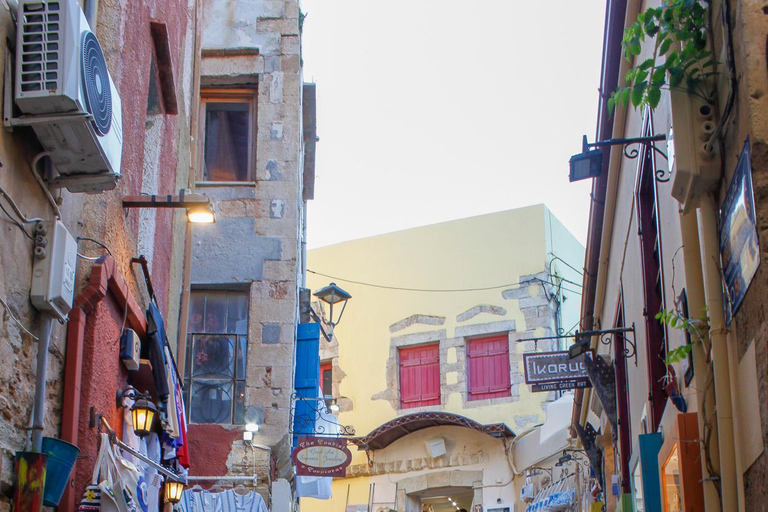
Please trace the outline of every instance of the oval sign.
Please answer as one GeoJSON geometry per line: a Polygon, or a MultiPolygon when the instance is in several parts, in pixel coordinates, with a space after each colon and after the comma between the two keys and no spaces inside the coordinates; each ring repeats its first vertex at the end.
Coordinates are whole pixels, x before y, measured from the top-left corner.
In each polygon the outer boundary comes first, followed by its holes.
{"type": "Polygon", "coordinates": [[[330,438],[300,437],[297,446],[293,452],[293,459],[297,467],[297,475],[310,476],[336,476],[341,477],[345,476],[346,468],[351,463],[351,453],[346,447],[346,441],[342,439],[330,438]]]}

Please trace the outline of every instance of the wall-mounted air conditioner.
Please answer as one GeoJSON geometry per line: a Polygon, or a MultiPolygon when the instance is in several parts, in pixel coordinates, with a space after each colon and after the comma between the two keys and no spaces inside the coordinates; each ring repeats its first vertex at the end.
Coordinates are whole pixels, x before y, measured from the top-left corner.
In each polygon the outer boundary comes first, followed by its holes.
{"type": "Polygon", "coordinates": [[[20,0],[18,8],[16,60],[14,83],[14,97],[16,105],[24,114],[17,123],[32,126],[59,175],[58,182],[73,192],[96,192],[114,188],[119,177],[122,152],[122,126],[121,101],[116,88],[109,74],[101,47],[76,0],[20,0]]]}

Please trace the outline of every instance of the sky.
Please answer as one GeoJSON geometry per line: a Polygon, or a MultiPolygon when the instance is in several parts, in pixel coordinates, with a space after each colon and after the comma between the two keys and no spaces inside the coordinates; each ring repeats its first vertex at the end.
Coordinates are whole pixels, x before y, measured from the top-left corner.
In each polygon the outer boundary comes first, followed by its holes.
{"type": "Polygon", "coordinates": [[[556,0],[542,1],[500,0],[302,0],[302,11],[306,13],[303,36],[304,80],[317,82],[317,145],[315,199],[309,202],[307,238],[309,249],[394,231],[540,203],[544,203],[583,244],[586,238],[591,180],[571,184],[568,179],[568,159],[580,151],[583,134],[594,142],[597,110],[605,0],[556,0]]]}

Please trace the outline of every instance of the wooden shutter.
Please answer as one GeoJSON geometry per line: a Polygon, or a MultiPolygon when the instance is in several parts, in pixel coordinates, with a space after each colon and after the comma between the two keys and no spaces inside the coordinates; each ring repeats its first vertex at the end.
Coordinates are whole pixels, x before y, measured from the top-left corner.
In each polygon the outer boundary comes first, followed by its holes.
{"type": "Polygon", "coordinates": [[[509,346],[508,335],[470,340],[467,347],[468,373],[468,400],[474,400],[510,396],[510,377],[509,346]]]}
{"type": "Polygon", "coordinates": [[[408,408],[440,404],[439,344],[434,344],[400,349],[399,353],[400,359],[400,384],[401,408],[408,408]]]}
{"type": "MultiPolygon", "coordinates": [[[[316,323],[298,324],[296,351],[296,367],[294,385],[297,397],[318,397],[320,392],[319,387],[320,368],[319,347],[320,324],[316,323]]],[[[293,431],[294,429],[293,446],[296,446],[299,435],[311,435],[314,431],[314,421],[316,417],[316,401],[309,401],[297,400],[295,403],[293,431]],[[301,417],[311,421],[300,421],[301,417]]]]}

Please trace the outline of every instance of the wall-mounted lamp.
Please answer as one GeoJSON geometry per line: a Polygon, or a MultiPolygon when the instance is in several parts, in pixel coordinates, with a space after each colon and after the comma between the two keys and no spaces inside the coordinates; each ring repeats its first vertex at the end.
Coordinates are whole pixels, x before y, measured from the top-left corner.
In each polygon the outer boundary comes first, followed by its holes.
{"type": "Polygon", "coordinates": [[[141,393],[131,386],[128,386],[125,390],[116,392],[116,400],[118,407],[124,407],[123,402],[123,398],[129,398],[135,401],[130,410],[131,412],[132,426],[135,434],[139,437],[145,437],[151,433],[155,417],[157,414],[157,407],[149,400],[150,396],[148,393],[141,393]]]}
{"type": "Polygon", "coordinates": [[[178,503],[181,499],[184,488],[184,484],[180,482],[169,479],[167,479],[164,486],[164,496],[165,502],[173,504],[178,503]]]}
{"type": "Polygon", "coordinates": [[[317,297],[330,306],[329,316],[327,322],[330,328],[326,336],[329,342],[332,339],[334,328],[340,321],[346,306],[347,302],[351,297],[350,294],[339,287],[334,282],[313,294],[317,297]],[[334,305],[341,303],[341,309],[338,314],[338,317],[334,317],[334,305]]]}
{"type": "MultiPolygon", "coordinates": [[[[654,142],[666,140],[666,135],[660,134],[646,137],[612,139],[588,144],[587,136],[583,136],[582,153],[572,156],[569,163],[570,172],[569,177],[570,182],[578,181],[589,178],[600,176],[603,165],[603,152],[598,148],[605,146],[624,145],[624,155],[628,158],[633,159],[638,157],[640,153],[637,149],[628,150],[628,146],[634,144],[646,145],[667,159],[667,155],[655,146],[654,142]]],[[[670,181],[664,170],[659,169],[655,172],[657,181],[663,182],[670,181]]]]}
{"type": "Polygon", "coordinates": [[[259,428],[258,424],[254,423],[247,423],[245,426],[245,430],[243,433],[243,440],[249,442],[253,441],[254,433],[258,432],[259,428]]]}
{"type": "Polygon", "coordinates": [[[185,208],[187,211],[187,216],[190,223],[211,223],[215,222],[215,216],[209,198],[204,195],[190,192],[186,190],[182,189],[178,195],[149,195],[129,196],[123,197],[123,208],[185,208]]]}

